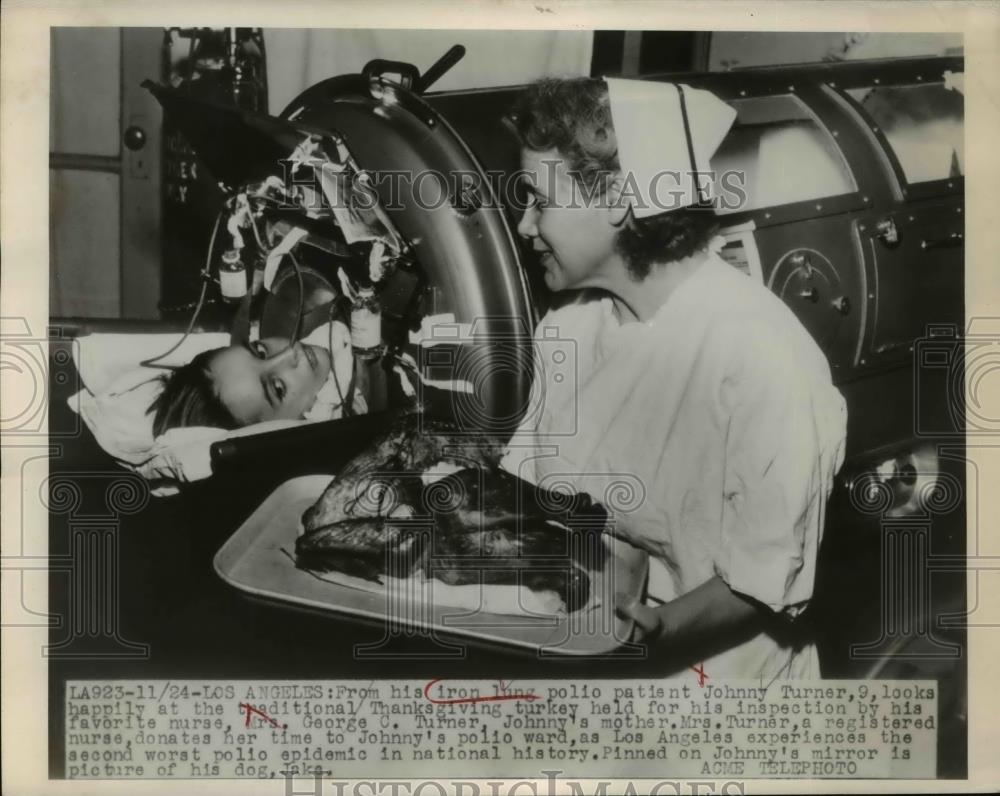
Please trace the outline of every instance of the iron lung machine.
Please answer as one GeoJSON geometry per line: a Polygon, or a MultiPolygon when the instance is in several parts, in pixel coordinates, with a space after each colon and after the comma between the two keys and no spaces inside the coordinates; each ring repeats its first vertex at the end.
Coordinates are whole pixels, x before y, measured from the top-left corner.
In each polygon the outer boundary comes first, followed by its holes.
{"type": "MultiPolygon", "coordinates": [[[[830,676],[859,675],[912,664],[921,671],[958,664],[956,633],[941,619],[964,612],[964,408],[952,385],[961,380],[964,310],[963,64],[961,58],[905,59],[648,77],[710,89],[737,109],[737,121],[713,163],[714,171],[741,173],[741,201],[719,208],[726,260],[780,295],[822,346],[849,407],[848,459],[831,498],[817,597],[811,611],[822,642],[824,669],[830,676]]],[[[425,206],[394,201],[383,181],[375,185],[382,221],[400,244],[380,297],[401,328],[411,334],[425,318],[450,312],[458,323],[474,324],[465,346],[478,352],[466,369],[480,417],[507,427],[523,409],[531,372],[511,351],[521,350],[540,314],[550,303],[530,253],[512,234],[517,219],[494,179],[518,169],[518,148],[502,121],[519,88],[433,93],[427,91],[447,62],[423,76],[406,63],[371,62],[361,74],[331,78],[307,90],[276,118],[231,109],[210,113],[158,86],[151,87],[216,179],[234,196],[248,184],[261,185],[306,141],[322,147],[335,166],[380,173],[421,171],[466,175],[425,206]]],[[[262,211],[273,225],[288,221],[308,227],[310,268],[337,285],[336,271],[373,254],[344,236],[343,223],[276,202],[262,211]]],[[[220,461],[237,452],[215,451],[220,461]]]]}

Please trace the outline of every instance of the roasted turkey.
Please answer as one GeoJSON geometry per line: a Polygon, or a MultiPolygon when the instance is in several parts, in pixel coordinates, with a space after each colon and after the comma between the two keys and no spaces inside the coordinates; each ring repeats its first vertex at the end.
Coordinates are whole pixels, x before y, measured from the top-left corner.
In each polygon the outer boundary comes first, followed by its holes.
{"type": "Polygon", "coordinates": [[[312,571],[336,571],[376,581],[386,574],[401,577],[420,573],[449,584],[508,584],[557,593],[570,612],[586,605],[591,591],[589,573],[604,567],[605,549],[600,538],[608,518],[603,507],[584,494],[573,495],[541,489],[498,468],[502,447],[496,440],[459,434],[445,425],[409,416],[396,423],[366,451],[353,460],[303,516],[304,533],[296,540],[296,565],[312,571]],[[429,475],[442,461],[465,467],[439,477],[429,475]]]}

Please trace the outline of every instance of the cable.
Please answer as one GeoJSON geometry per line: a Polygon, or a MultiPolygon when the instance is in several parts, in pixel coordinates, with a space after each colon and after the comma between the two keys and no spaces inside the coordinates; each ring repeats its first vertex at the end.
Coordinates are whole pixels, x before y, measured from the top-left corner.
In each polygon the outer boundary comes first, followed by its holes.
{"type": "MultiPolygon", "coordinates": [[[[186,330],[180,340],[164,353],[140,362],[140,367],[154,367],[153,363],[168,356],[179,348],[191,333],[196,323],[204,304],[211,272],[212,256],[218,231],[224,211],[220,210],[216,218],[208,248],[205,265],[201,273],[202,285],[198,301],[186,330]]],[[[169,366],[157,366],[167,368],[169,366]]]]}
{"type": "Polygon", "coordinates": [[[301,267],[293,252],[289,250],[286,255],[291,259],[297,279],[298,287],[298,304],[295,323],[292,332],[292,345],[299,340],[301,333],[301,326],[304,304],[304,284],[302,276],[301,267]]]}
{"type": "MultiPolygon", "coordinates": [[[[252,229],[259,251],[262,256],[267,249],[262,240],[253,213],[253,209],[251,209],[249,216],[252,229]]],[[[248,197],[248,205],[249,203],[249,195],[248,197]]]]}
{"type": "MultiPolygon", "coordinates": [[[[328,347],[330,352],[331,368],[335,386],[340,400],[343,416],[348,417],[355,415],[353,404],[357,372],[357,360],[352,352],[352,371],[346,397],[337,372],[333,332],[333,325],[337,320],[338,311],[341,307],[340,300],[344,298],[343,294],[338,298],[330,302],[328,329],[328,347]]],[[[348,312],[345,325],[349,328],[350,321],[348,312]]],[[[348,340],[348,346],[352,345],[348,340]]]]}
{"type": "Polygon", "coordinates": [[[340,383],[337,371],[333,337],[333,326],[335,322],[336,303],[331,303],[330,318],[328,325],[328,347],[331,365],[331,369],[340,402],[342,412],[344,416],[349,416],[353,413],[352,408],[347,406],[343,390],[340,383]]]}

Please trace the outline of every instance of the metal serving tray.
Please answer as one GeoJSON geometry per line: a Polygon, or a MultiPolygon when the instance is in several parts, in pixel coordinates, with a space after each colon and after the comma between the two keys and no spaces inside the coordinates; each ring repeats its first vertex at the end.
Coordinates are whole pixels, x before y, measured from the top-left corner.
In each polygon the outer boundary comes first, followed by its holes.
{"type": "Polygon", "coordinates": [[[383,623],[534,651],[542,655],[590,656],[611,653],[628,641],[632,628],[631,623],[616,616],[614,606],[643,596],[648,564],[646,554],[610,536],[603,537],[610,554],[602,572],[591,573],[591,598],[587,606],[572,613],[548,609],[526,589],[517,589],[515,597],[498,591],[517,587],[447,586],[435,580],[386,578],[383,585],[337,573],[320,575],[295,568],[293,557],[302,513],[317,500],[330,482],[331,476],[313,475],[290,479],[276,489],[218,551],[213,567],[222,579],[247,595],[301,609],[383,623]],[[488,611],[499,598],[504,604],[504,613],[488,611]]]}

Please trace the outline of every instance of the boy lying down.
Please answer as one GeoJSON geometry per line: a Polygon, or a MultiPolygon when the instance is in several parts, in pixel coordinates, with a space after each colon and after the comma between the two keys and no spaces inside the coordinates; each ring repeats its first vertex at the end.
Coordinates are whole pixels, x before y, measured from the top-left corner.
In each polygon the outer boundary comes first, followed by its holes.
{"type": "Polygon", "coordinates": [[[353,361],[348,330],[344,324],[334,321],[318,328],[302,341],[294,342],[282,337],[271,337],[204,351],[164,378],[162,390],[148,408],[153,417],[153,434],[157,437],[172,428],[199,426],[233,429],[274,420],[327,420],[341,417],[348,406],[355,415],[367,411],[365,397],[356,389],[352,375],[353,361]]]}
{"type": "Polygon", "coordinates": [[[275,430],[303,422],[328,420],[369,411],[370,403],[363,384],[355,385],[355,363],[347,327],[338,321],[321,325],[294,346],[287,339],[275,336],[233,346],[229,334],[201,333],[191,336],[171,358],[170,372],[136,363],[144,353],[156,354],[171,343],[161,335],[97,334],[79,338],[74,354],[83,389],[69,399],[70,408],[79,414],[100,446],[119,463],[155,483],[154,495],[174,494],[178,482],[198,480],[211,476],[210,446],[229,436],[275,430]]]}
{"type": "Polygon", "coordinates": [[[148,409],[155,438],[174,428],[203,427],[231,430],[272,421],[319,421],[335,419],[347,414],[362,414],[368,410],[363,390],[355,389],[353,357],[348,326],[330,316],[337,294],[308,268],[302,268],[302,284],[292,278],[290,269],[278,270],[262,315],[254,325],[260,335],[251,335],[250,304],[244,303],[238,312],[229,345],[202,351],[157,381],[148,409]],[[297,326],[305,335],[295,343],[291,339],[297,326]],[[298,292],[304,289],[301,307],[298,292]]]}
{"type": "MultiPolygon", "coordinates": [[[[259,322],[260,339],[238,340],[249,335],[250,323],[235,322],[234,330],[246,329],[247,334],[197,333],[171,347],[171,335],[95,334],[79,338],[74,354],[83,389],[69,400],[70,407],[79,414],[101,447],[118,462],[156,484],[154,494],[172,494],[178,482],[199,480],[212,475],[210,445],[227,437],[271,431],[305,422],[315,422],[371,412],[412,399],[417,378],[427,388],[469,391],[462,382],[439,382],[414,373],[415,363],[408,357],[356,362],[347,325],[330,317],[335,292],[304,268],[306,299],[299,307],[297,280],[279,276],[259,322]],[[294,343],[289,338],[294,327],[301,326],[306,335],[294,343]]],[[[409,341],[418,345],[428,331],[409,341]]],[[[439,322],[454,323],[454,319],[440,316],[439,322]]]]}
{"type": "MultiPolygon", "coordinates": [[[[347,324],[332,318],[340,294],[321,276],[304,264],[300,281],[293,270],[279,271],[254,323],[250,323],[251,302],[242,304],[233,323],[233,333],[201,332],[177,339],[177,335],[100,333],[78,337],[73,355],[83,388],[68,400],[71,409],[79,414],[101,448],[123,466],[155,484],[153,494],[174,494],[179,484],[212,476],[211,446],[224,438],[263,433],[303,423],[327,421],[413,403],[417,384],[428,390],[471,392],[473,387],[463,380],[434,378],[418,371],[416,360],[406,351],[372,360],[355,357],[347,324]],[[303,329],[304,335],[296,341],[295,328],[303,329]]],[[[456,326],[454,316],[447,314],[423,318],[420,331],[409,331],[409,346],[438,345],[433,330],[437,325],[456,326]]]]}

